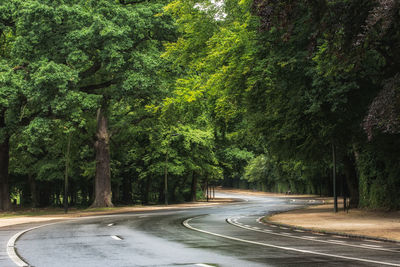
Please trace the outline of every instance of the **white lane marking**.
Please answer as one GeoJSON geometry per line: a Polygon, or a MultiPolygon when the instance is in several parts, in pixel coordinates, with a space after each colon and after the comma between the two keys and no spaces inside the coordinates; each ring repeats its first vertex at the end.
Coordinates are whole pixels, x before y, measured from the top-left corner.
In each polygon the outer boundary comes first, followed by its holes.
{"type": "Polygon", "coordinates": [[[382,248],[382,246],[374,245],[366,244],[362,244],[360,245],[369,247],[378,248],[382,248]]]}
{"type": "Polygon", "coordinates": [[[22,267],[26,267],[31,266],[27,263],[17,254],[15,246],[16,241],[24,234],[27,232],[43,227],[52,225],[57,223],[48,223],[50,224],[46,224],[26,229],[17,233],[10,238],[7,243],[7,253],[10,259],[18,266],[22,267]]]}
{"type": "Polygon", "coordinates": [[[337,240],[329,239],[328,241],[330,242],[344,244],[342,243],[346,243],[346,242],[341,240],[337,240]]]}
{"type": "Polygon", "coordinates": [[[110,227],[114,225],[114,224],[115,223],[111,223],[106,226],[110,227]]]}
{"type": "Polygon", "coordinates": [[[363,241],[370,242],[379,243],[383,243],[383,241],[375,240],[365,240],[363,241]]]}
{"type": "MultiPolygon", "coordinates": [[[[323,243],[333,244],[346,246],[359,248],[368,249],[398,253],[400,253],[400,251],[390,249],[382,248],[369,247],[352,244],[339,240],[326,240],[316,239],[319,237],[313,236],[299,236],[291,235],[283,233],[271,232],[273,231],[264,232],[268,229],[261,230],[257,230],[250,227],[246,227],[242,225],[237,224],[233,223],[228,217],[227,222],[235,226],[252,231],[263,232],[267,234],[279,236],[284,236],[290,238],[294,238],[298,239],[311,241],[323,243]]],[[[318,235],[319,236],[327,236],[324,234],[313,233],[318,235]]]]}
{"type": "Polygon", "coordinates": [[[400,264],[371,260],[353,257],[344,256],[318,252],[300,249],[297,249],[289,247],[280,246],[264,243],[237,238],[223,235],[203,230],[194,227],[189,224],[190,221],[197,217],[186,219],[182,224],[189,229],[199,232],[219,237],[231,240],[262,246],[274,248],[283,250],[292,251],[300,253],[317,255],[321,256],[337,258],[355,261],[370,263],[385,265],[392,266],[400,266],[400,264]]]}
{"type": "Polygon", "coordinates": [[[325,236],[326,234],[321,233],[313,232],[314,235],[325,236]]]}
{"type": "Polygon", "coordinates": [[[15,243],[19,236],[26,232],[24,231],[23,231],[16,234],[10,239],[9,240],[7,244],[7,253],[10,259],[18,266],[25,267],[30,265],[24,261],[20,258],[16,252],[15,247],[15,243]]]}
{"type": "Polygon", "coordinates": [[[288,236],[292,236],[292,234],[290,233],[280,233],[283,235],[288,236]]]}
{"type": "Polygon", "coordinates": [[[280,227],[280,229],[287,230],[289,229],[285,227],[280,227]]]}
{"type": "Polygon", "coordinates": [[[293,231],[301,233],[304,233],[306,231],[296,229],[294,230],[293,231]]]}
{"type": "Polygon", "coordinates": [[[120,241],[123,239],[121,237],[114,235],[110,237],[116,240],[120,241]]]}
{"type": "Polygon", "coordinates": [[[214,267],[211,265],[201,263],[197,264],[195,264],[195,266],[206,267],[214,267]]]}

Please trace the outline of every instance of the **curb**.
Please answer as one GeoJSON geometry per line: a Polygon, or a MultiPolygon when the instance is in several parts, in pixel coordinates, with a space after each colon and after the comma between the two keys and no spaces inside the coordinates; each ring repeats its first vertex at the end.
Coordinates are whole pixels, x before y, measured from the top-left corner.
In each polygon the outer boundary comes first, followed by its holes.
{"type": "Polygon", "coordinates": [[[331,235],[335,235],[340,236],[357,239],[364,239],[378,241],[394,243],[400,244],[400,240],[378,237],[363,235],[350,234],[341,232],[330,231],[321,229],[314,229],[291,225],[277,222],[273,222],[269,220],[270,217],[280,213],[277,213],[263,217],[260,221],[265,224],[275,225],[276,226],[280,227],[284,227],[295,230],[301,230],[306,232],[317,233],[321,233],[331,235]]]}
{"type": "Polygon", "coordinates": [[[8,240],[7,245],[7,253],[9,257],[17,266],[22,267],[29,267],[32,265],[30,265],[21,257],[17,251],[16,245],[16,241],[23,235],[28,232],[39,228],[55,224],[58,222],[53,222],[55,223],[50,223],[41,225],[27,229],[21,231],[15,234],[8,240]]]}

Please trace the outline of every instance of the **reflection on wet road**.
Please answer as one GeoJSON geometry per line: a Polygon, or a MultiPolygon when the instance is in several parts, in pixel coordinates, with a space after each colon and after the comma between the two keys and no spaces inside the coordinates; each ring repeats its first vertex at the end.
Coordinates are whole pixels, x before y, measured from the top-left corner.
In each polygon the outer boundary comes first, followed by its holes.
{"type": "MultiPolygon", "coordinates": [[[[307,203],[282,198],[235,195],[246,200],[232,204],[192,209],[135,213],[88,218],[59,223],[35,229],[24,234],[16,243],[17,251],[25,261],[34,267],[61,266],[214,266],[389,266],[400,266],[400,248],[399,244],[346,238],[338,236],[321,235],[263,224],[258,218],[272,213],[296,208],[307,203]]],[[[231,195],[220,195],[220,197],[231,197],[231,195]]]]}

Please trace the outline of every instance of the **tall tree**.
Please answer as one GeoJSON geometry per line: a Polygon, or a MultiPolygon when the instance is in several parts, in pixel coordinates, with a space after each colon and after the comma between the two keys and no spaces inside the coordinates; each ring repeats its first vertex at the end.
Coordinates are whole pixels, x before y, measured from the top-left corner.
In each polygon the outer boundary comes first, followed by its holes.
{"type": "MultiPolygon", "coordinates": [[[[118,99],[127,95],[134,96],[145,101],[158,90],[159,79],[153,75],[159,66],[159,53],[162,41],[172,36],[172,27],[167,17],[155,16],[161,9],[163,1],[144,2],[108,1],[76,1],[67,3],[63,1],[23,1],[15,0],[2,4],[3,29],[11,33],[13,37],[9,43],[11,59],[6,66],[23,77],[14,78],[26,84],[31,94],[25,97],[25,102],[36,107],[45,116],[62,116],[69,108],[66,96],[74,93],[78,102],[84,102],[88,99],[99,99],[98,128],[95,141],[99,169],[96,173],[96,196],[93,206],[112,206],[110,194],[109,150],[107,120],[108,105],[111,99],[118,99]]],[[[7,78],[4,82],[10,82],[11,78],[7,78]]]]}

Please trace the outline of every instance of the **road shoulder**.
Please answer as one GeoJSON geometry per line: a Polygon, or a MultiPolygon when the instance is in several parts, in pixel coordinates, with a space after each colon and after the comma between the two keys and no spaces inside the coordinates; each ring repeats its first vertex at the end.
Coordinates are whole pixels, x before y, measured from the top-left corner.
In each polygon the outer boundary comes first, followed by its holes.
{"type": "Polygon", "coordinates": [[[156,211],[161,210],[186,209],[191,208],[198,208],[231,203],[235,202],[240,200],[232,199],[223,199],[219,198],[219,199],[210,200],[209,202],[193,202],[178,204],[172,204],[167,206],[163,205],[145,206],[136,206],[118,207],[101,209],[97,209],[79,210],[81,211],[74,210],[66,214],[52,214],[36,216],[34,215],[26,216],[22,215],[18,215],[7,217],[0,218],[0,228],[17,225],[23,224],[27,224],[46,223],[59,221],[82,217],[97,216],[105,215],[120,214],[134,212],[156,211]]]}
{"type": "Polygon", "coordinates": [[[329,203],[327,204],[311,206],[306,208],[294,210],[277,214],[264,218],[264,221],[269,223],[278,224],[309,231],[329,233],[340,235],[363,238],[369,238],[396,242],[400,242],[400,211],[391,212],[377,211],[370,211],[359,209],[352,209],[347,212],[341,211],[337,213],[333,213],[333,205],[329,203]]]}

